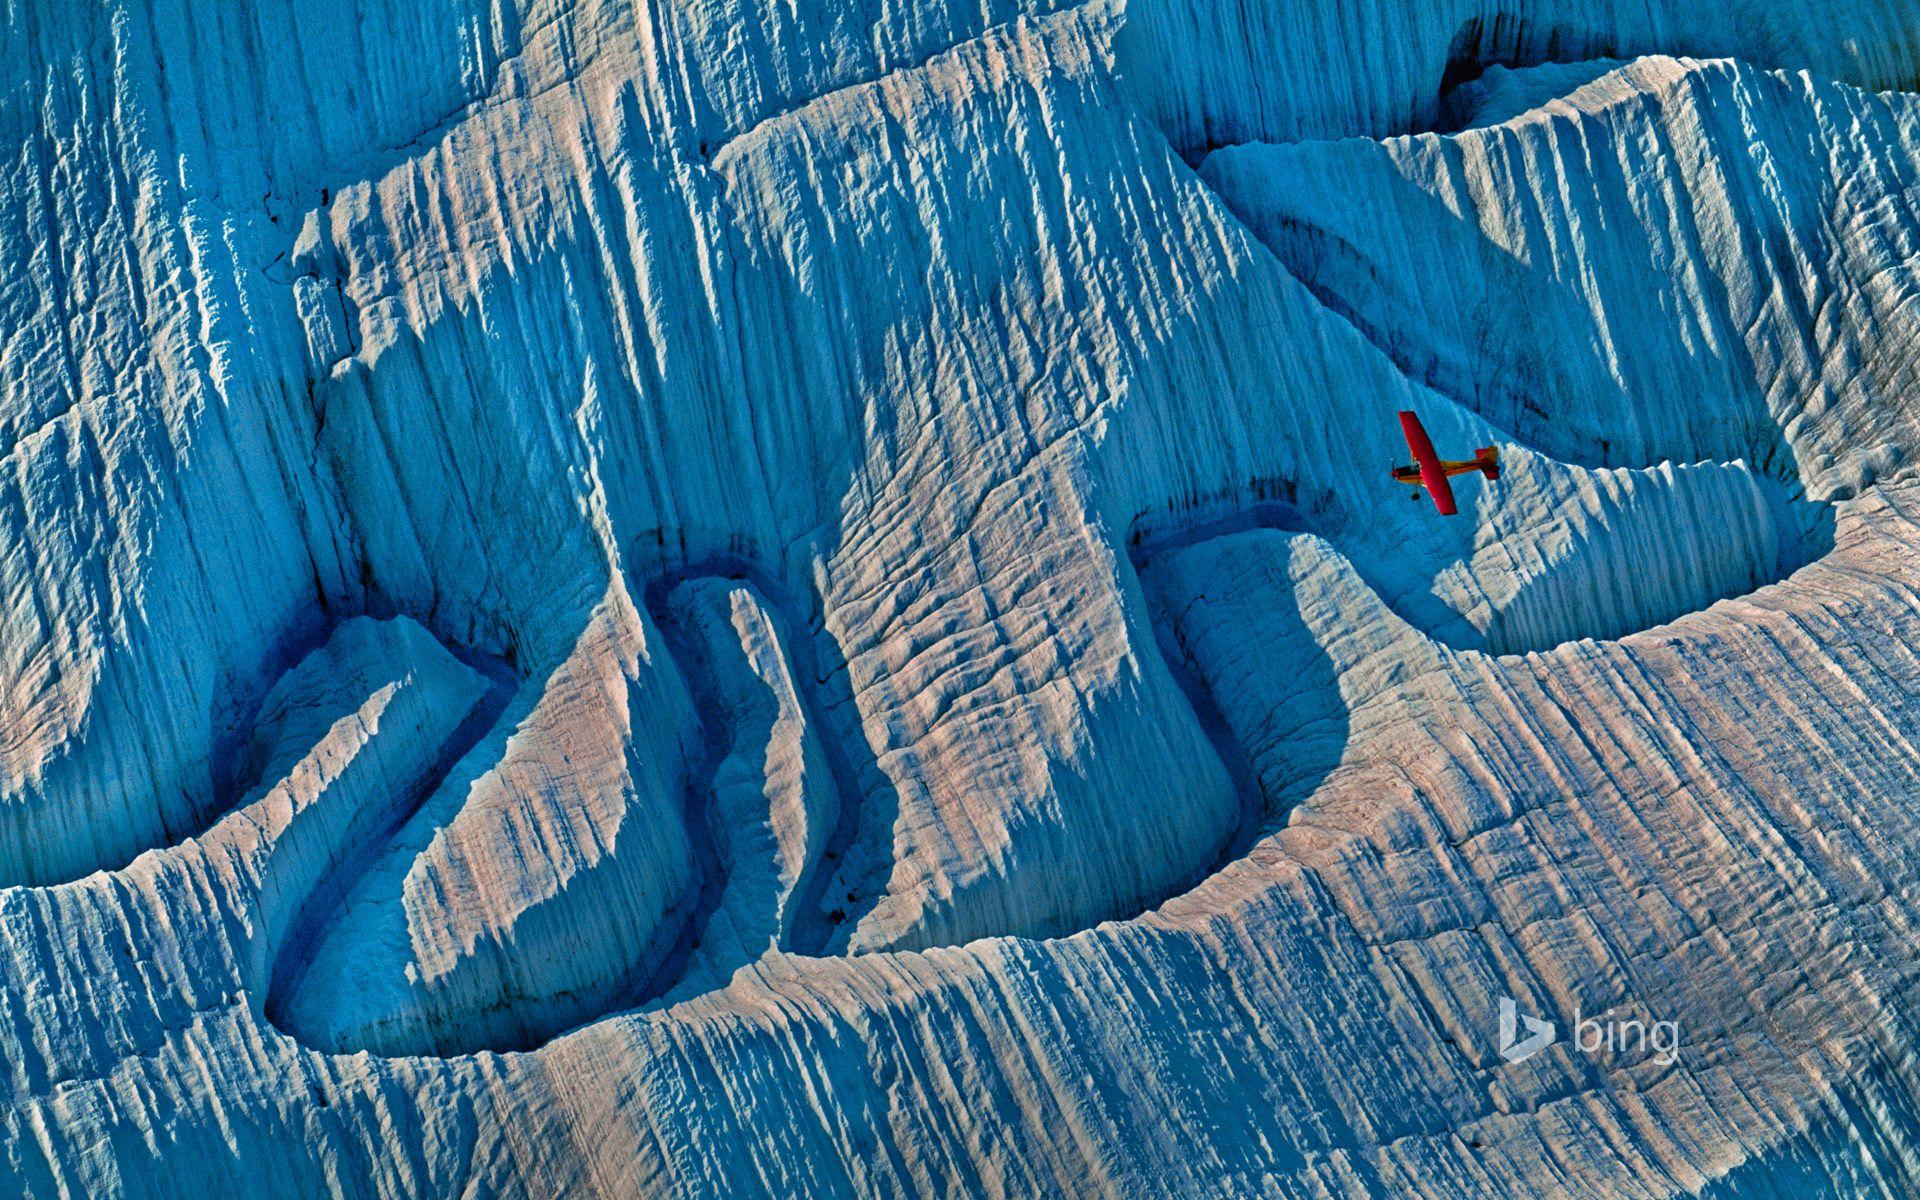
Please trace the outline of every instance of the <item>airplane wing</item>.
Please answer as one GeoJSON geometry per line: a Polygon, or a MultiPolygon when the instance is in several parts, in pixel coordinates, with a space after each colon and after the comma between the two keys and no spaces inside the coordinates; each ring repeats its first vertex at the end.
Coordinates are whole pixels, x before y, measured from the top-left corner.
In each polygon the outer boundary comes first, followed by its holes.
{"type": "Polygon", "coordinates": [[[1414,412],[1402,411],[1399,416],[1405,438],[1420,470],[1421,482],[1429,493],[1441,515],[1453,515],[1458,511],[1450,484],[1429,437],[1414,412]]]}

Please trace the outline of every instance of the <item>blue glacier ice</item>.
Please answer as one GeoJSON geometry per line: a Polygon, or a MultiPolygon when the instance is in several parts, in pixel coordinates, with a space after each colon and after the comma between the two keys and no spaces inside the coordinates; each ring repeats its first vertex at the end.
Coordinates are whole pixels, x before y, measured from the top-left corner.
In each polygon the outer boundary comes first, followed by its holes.
{"type": "Polygon", "coordinates": [[[1,14],[0,430],[0,1192],[30,1196],[1906,1196],[1919,1191],[1920,867],[1920,490],[1920,12],[1894,0],[1420,0],[1013,0],[743,4],[612,0],[27,0],[1,14]],[[1556,1044],[1515,1062],[1494,1041],[1501,1000],[1566,1029],[1595,1012],[1678,1021],[1675,1061],[1556,1044]],[[1445,448],[1501,447],[1501,480],[1462,479],[1454,519],[1393,487],[1405,409],[1445,448]]]}

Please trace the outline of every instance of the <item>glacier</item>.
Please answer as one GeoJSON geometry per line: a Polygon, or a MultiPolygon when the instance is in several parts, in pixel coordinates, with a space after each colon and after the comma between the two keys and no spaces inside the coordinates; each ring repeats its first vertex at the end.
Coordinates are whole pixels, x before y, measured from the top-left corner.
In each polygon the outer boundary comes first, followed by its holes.
{"type": "Polygon", "coordinates": [[[0,15],[8,160],[0,177],[0,990],[0,1190],[34,1196],[1907,1196],[1920,1189],[1916,984],[1919,686],[1920,12],[1894,1],[1026,0],[651,5],[631,0],[26,0],[0,15]],[[1500,446],[1499,484],[1464,483],[1456,519],[1390,489],[1404,408],[1444,446],[1500,446]],[[1587,1053],[1573,1035],[1515,1062],[1494,1037],[1502,999],[1570,1034],[1597,1012],[1677,1021],[1676,1058],[1587,1053]]]}

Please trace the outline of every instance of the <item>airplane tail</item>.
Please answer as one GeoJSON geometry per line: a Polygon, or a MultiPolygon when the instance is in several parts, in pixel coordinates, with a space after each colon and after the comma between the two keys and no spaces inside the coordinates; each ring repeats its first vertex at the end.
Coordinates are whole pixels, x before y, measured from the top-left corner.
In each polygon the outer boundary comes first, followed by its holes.
{"type": "Polygon", "coordinates": [[[1497,448],[1489,446],[1476,449],[1475,463],[1488,480],[1498,480],[1500,472],[1497,448]]]}

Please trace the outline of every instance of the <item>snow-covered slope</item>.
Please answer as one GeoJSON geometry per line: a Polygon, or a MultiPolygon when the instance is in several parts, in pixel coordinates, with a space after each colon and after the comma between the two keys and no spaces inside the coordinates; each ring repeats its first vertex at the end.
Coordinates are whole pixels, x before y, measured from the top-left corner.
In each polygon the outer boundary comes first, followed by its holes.
{"type": "Polygon", "coordinates": [[[1913,321],[1915,189],[1920,170],[1920,100],[1759,71],[1739,63],[1652,58],[1606,70],[1493,71],[1461,97],[1471,128],[1457,135],[1234,148],[1208,158],[1205,177],[1315,293],[1361,328],[1410,375],[1563,459],[1621,464],[1743,457],[1812,498],[1854,495],[1871,480],[1895,477],[1914,438],[1915,351],[1899,331],[1913,321]],[[1864,162],[1848,148],[1861,141],[1884,149],[1864,162]]]}
{"type": "Polygon", "coordinates": [[[1215,147],[1248,142],[1404,134],[1458,121],[1452,90],[1488,69],[1660,54],[1739,58],[1763,67],[1811,74],[1875,91],[1911,87],[1920,79],[1920,12],[1893,0],[1852,0],[1837,4],[1768,3],[1763,0],[1434,0],[1404,4],[1309,0],[1281,5],[1254,0],[1141,0],[1128,6],[1128,22],[1116,40],[1116,56],[1142,106],[1182,152],[1196,157],[1215,147]]]}
{"type": "Polygon", "coordinates": [[[0,1066],[10,1085],[0,1178],[36,1195],[1580,1195],[1914,1190],[1914,766],[1919,511],[1911,484],[1915,116],[1911,87],[1920,39],[1904,5],[1633,5],[785,4],[47,3],[8,12],[0,124],[22,147],[0,179],[0,324],[0,913],[0,1066]],[[1605,1009],[1681,1021],[1680,1057],[1497,1054],[1499,996],[1561,1024],[1605,1009]],[[1445,521],[1385,479],[1409,407],[1444,447],[1501,446],[1502,481],[1458,480],[1463,514],[1445,521]]]}

